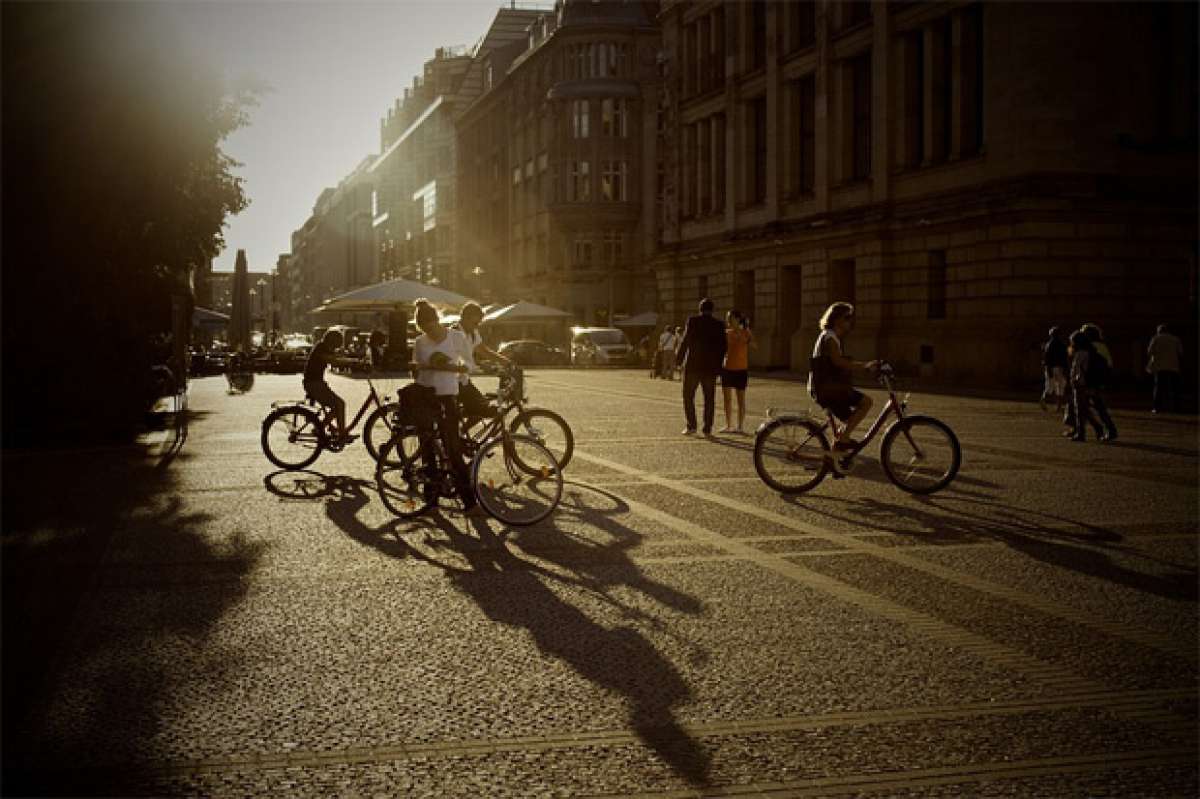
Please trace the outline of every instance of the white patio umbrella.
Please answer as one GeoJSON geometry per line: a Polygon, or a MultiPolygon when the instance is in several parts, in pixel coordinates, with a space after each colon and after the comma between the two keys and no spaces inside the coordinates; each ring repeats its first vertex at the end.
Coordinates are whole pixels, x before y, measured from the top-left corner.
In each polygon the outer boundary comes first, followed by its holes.
{"type": "Polygon", "coordinates": [[[495,309],[485,315],[484,322],[494,323],[551,322],[570,318],[571,314],[565,311],[525,301],[521,301],[510,305],[495,309]]]}
{"type": "Polygon", "coordinates": [[[445,308],[458,308],[471,299],[452,291],[406,279],[395,279],[356,289],[328,300],[312,311],[316,313],[337,312],[369,312],[394,310],[398,305],[408,305],[421,298],[427,299],[431,304],[445,308]]]}

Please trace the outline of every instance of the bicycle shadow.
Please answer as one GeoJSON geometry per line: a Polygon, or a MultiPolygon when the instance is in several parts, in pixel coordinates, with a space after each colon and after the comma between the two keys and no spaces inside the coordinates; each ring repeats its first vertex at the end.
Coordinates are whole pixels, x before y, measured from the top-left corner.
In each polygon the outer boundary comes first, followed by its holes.
{"type": "MultiPolygon", "coordinates": [[[[627,705],[631,730],[682,778],[697,786],[707,785],[711,755],[675,720],[674,708],[692,698],[692,690],[676,665],[654,646],[639,625],[679,640],[660,619],[612,595],[619,586],[635,590],[674,611],[695,615],[705,612],[702,601],[646,576],[628,556],[644,537],[612,517],[629,510],[623,499],[583,484],[572,484],[561,509],[602,530],[610,540],[597,545],[557,526],[554,516],[534,527],[496,530],[492,519],[433,512],[415,521],[393,520],[380,525],[367,524],[361,517],[370,500],[372,485],[363,479],[308,473],[280,478],[278,473],[263,480],[269,491],[287,499],[324,501],[328,519],[352,539],[397,559],[413,558],[442,569],[455,588],[470,598],[490,620],[526,630],[540,651],[561,661],[598,688],[622,696],[627,705]],[[556,583],[571,591],[583,591],[616,611],[624,621],[613,628],[593,619],[552,586],[556,583]],[[412,540],[418,531],[425,534],[420,542],[412,540]],[[528,555],[520,558],[509,545],[528,555]]],[[[707,664],[708,654],[693,646],[692,664],[707,664]]]]}
{"type": "Polygon", "coordinates": [[[839,500],[855,507],[845,514],[835,514],[825,510],[807,508],[827,517],[862,526],[862,519],[893,520],[900,517],[917,522],[922,530],[890,529],[885,532],[926,543],[949,544],[999,542],[1026,556],[1049,565],[1170,600],[1192,602],[1197,600],[1197,569],[1184,564],[1174,563],[1150,556],[1134,547],[1118,545],[1126,539],[1120,533],[1104,527],[1041,511],[1018,510],[995,503],[969,499],[915,498],[919,506],[894,504],[871,498],[839,500]],[[1156,573],[1134,569],[1116,562],[1113,556],[1118,554],[1137,558],[1160,567],[1156,573]],[[958,505],[979,505],[1004,511],[1002,518],[958,505]]]}

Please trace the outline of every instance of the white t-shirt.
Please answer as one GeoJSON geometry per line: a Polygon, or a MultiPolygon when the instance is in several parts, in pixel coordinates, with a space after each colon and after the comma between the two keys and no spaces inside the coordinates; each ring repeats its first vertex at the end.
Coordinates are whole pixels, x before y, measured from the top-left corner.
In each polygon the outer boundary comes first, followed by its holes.
{"type": "MultiPolygon", "coordinates": [[[[434,353],[444,353],[450,360],[450,365],[465,363],[468,346],[466,338],[462,331],[449,329],[445,338],[440,342],[435,343],[428,335],[422,334],[416,339],[414,347],[415,360],[418,364],[429,365],[434,353]]],[[[439,371],[419,370],[416,383],[433,388],[437,396],[458,396],[459,374],[447,371],[439,371]]]]}
{"type": "Polygon", "coordinates": [[[664,331],[659,340],[659,349],[663,351],[672,350],[674,349],[675,337],[673,333],[668,331],[664,331]]]}
{"type": "Polygon", "coordinates": [[[470,371],[466,374],[459,375],[459,380],[460,384],[466,384],[470,379],[470,374],[477,372],[477,366],[475,360],[475,348],[483,343],[482,337],[478,329],[470,333],[461,328],[454,331],[460,333],[463,337],[466,350],[463,360],[470,371]]]}

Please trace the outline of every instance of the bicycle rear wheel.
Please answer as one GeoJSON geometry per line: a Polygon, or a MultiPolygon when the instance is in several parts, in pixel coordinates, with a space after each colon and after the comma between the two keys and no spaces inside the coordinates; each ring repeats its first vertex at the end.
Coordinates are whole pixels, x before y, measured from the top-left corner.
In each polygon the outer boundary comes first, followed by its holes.
{"type": "Polygon", "coordinates": [[[756,435],[754,451],[754,462],[756,470],[762,481],[775,490],[787,494],[803,493],[816,486],[826,475],[829,467],[825,457],[830,448],[820,425],[806,419],[791,417],[776,418],[761,428],[756,435]]]}
{"type": "Polygon", "coordinates": [[[471,484],[479,502],[488,513],[500,521],[510,525],[523,526],[534,524],[546,518],[559,504],[563,490],[563,477],[553,453],[532,438],[518,435],[498,438],[486,443],[475,456],[471,470],[471,484]]]}
{"type": "Polygon", "coordinates": [[[560,470],[565,470],[573,454],[574,441],[571,429],[565,420],[557,413],[544,409],[528,409],[513,419],[510,425],[510,432],[532,438],[549,450],[555,458],[560,470]]]}
{"type": "Polygon", "coordinates": [[[893,424],[886,433],[882,442],[880,460],[887,477],[900,489],[913,494],[931,494],[948,486],[954,479],[961,465],[961,447],[953,431],[939,420],[929,417],[911,416],[893,424]]]}
{"type": "MultiPolygon", "coordinates": [[[[363,430],[363,443],[374,461],[378,461],[385,445],[395,433],[403,432],[404,428],[399,422],[400,406],[396,401],[380,406],[374,410],[365,422],[363,430]]],[[[401,461],[396,458],[396,450],[392,449],[392,454],[394,459],[390,465],[395,466],[401,465],[401,461]]]]}
{"type": "Polygon", "coordinates": [[[302,407],[294,406],[277,409],[267,416],[262,425],[261,444],[265,455],[274,464],[285,470],[295,470],[305,468],[318,458],[324,446],[323,439],[320,433],[320,420],[316,413],[302,407]]]}
{"type": "Polygon", "coordinates": [[[414,431],[397,434],[381,447],[376,467],[376,482],[383,504],[395,515],[402,518],[413,518],[425,512],[437,502],[437,490],[429,479],[427,470],[419,454],[421,442],[414,431]]]}

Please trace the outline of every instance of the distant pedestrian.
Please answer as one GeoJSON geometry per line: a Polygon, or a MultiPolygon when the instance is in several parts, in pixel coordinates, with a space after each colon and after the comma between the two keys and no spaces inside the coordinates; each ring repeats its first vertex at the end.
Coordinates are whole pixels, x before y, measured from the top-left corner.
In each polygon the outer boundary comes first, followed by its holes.
{"type": "Polygon", "coordinates": [[[1044,390],[1039,401],[1042,409],[1046,410],[1048,401],[1052,396],[1055,401],[1055,413],[1061,413],[1068,393],[1067,377],[1070,369],[1067,343],[1064,331],[1058,326],[1049,329],[1048,339],[1043,345],[1044,390]]]}
{"type": "Polygon", "coordinates": [[[1095,357],[1090,360],[1088,372],[1088,388],[1090,405],[1105,427],[1105,433],[1101,440],[1114,441],[1117,437],[1117,429],[1108,409],[1105,396],[1113,372],[1112,356],[1099,326],[1086,322],[1081,329],[1091,343],[1095,357]]]}
{"type": "Polygon", "coordinates": [[[748,321],[739,310],[730,310],[726,317],[726,340],[727,348],[724,365],[721,371],[721,382],[723,390],[723,402],[726,425],[720,432],[744,434],[745,404],[745,397],[748,380],[748,351],[754,342],[748,321]],[[737,426],[733,425],[733,396],[736,392],[737,403],[737,426]]]}
{"type": "Polygon", "coordinates": [[[700,314],[689,317],[680,342],[677,347],[675,361],[683,370],[683,381],[682,392],[687,427],[683,430],[683,435],[695,435],[697,427],[695,404],[696,387],[702,388],[704,401],[704,419],[703,434],[711,437],[715,411],[715,389],[716,377],[722,366],[727,347],[724,324],[713,317],[714,303],[710,298],[704,298],[699,305],[700,314]]]}
{"type": "Polygon", "coordinates": [[[1071,366],[1070,379],[1072,391],[1072,415],[1073,427],[1070,438],[1075,441],[1086,441],[1086,428],[1090,425],[1098,439],[1103,437],[1103,429],[1092,413],[1089,393],[1088,372],[1096,355],[1088,335],[1081,330],[1073,333],[1070,338],[1069,352],[1071,357],[1071,366]]]}
{"type": "Polygon", "coordinates": [[[1182,341],[1170,332],[1166,324],[1160,324],[1157,328],[1157,332],[1150,342],[1147,352],[1149,358],[1147,369],[1154,378],[1152,413],[1157,413],[1178,410],[1178,391],[1183,351],[1182,341]]]}
{"type": "Polygon", "coordinates": [[[375,372],[383,371],[385,367],[385,352],[386,336],[381,330],[375,330],[370,333],[368,341],[367,352],[367,362],[370,371],[375,372]]]}
{"type": "Polygon", "coordinates": [[[657,339],[657,347],[651,372],[651,377],[664,377],[667,369],[665,364],[669,361],[673,362],[675,346],[675,336],[673,328],[667,325],[657,339]]]}

